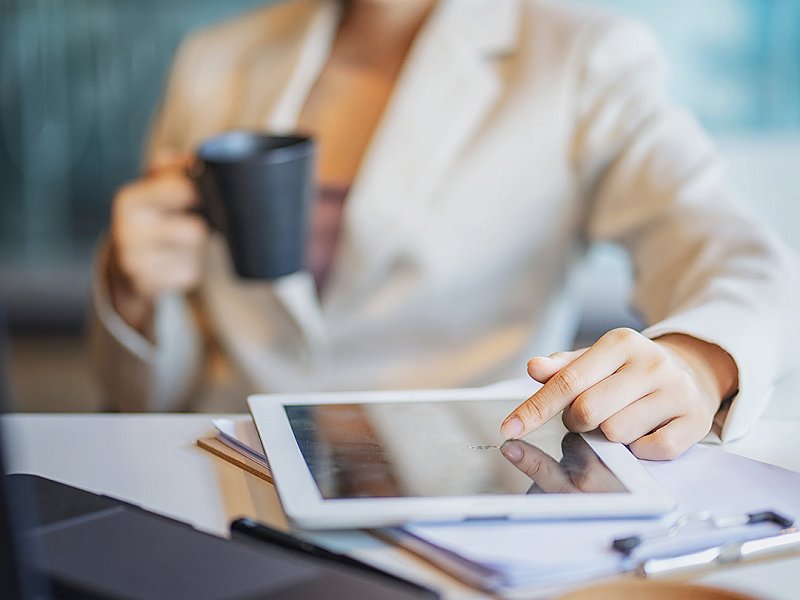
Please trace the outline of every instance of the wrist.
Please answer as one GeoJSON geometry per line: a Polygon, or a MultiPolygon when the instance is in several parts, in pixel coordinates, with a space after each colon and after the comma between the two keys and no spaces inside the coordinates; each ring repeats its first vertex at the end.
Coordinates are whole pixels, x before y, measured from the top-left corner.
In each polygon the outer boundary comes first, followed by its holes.
{"type": "Polygon", "coordinates": [[[696,383],[714,405],[716,411],[722,402],[735,394],[738,388],[738,369],[734,360],[727,352],[717,345],[683,334],[669,334],[653,340],[658,344],[670,351],[681,361],[696,383]]]}

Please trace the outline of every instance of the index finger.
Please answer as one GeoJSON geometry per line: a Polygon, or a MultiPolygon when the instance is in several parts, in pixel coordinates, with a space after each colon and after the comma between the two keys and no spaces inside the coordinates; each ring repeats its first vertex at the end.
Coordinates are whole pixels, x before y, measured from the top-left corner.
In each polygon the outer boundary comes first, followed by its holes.
{"type": "Polygon", "coordinates": [[[153,207],[168,211],[184,211],[196,207],[198,202],[198,193],[192,181],[181,172],[169,170],[159,173],[147,178],[141,182],[142,197],[143,201],[153,207]]]}
{"type": "Polygon", "coordinates": [[[607,344],[601,339],[587,351],[565,366],[554,375],[534,394],[517,407],[504,421],[501,427],[501,433],[508,439],[517,439],[537,428],[558,414],[586,390],[616,372],[626,361],[627,355],[617,346],[607,344]]]}

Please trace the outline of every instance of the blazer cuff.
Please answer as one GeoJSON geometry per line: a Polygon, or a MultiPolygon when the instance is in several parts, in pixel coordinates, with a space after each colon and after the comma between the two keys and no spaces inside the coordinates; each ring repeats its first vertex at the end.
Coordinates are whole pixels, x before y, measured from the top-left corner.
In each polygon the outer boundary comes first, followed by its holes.
{"type": "MultiPolygon", "coordinates": [[[[113,391],[112,403],[116,408],[128,411],[165,411],[186,409],[188,396],[198,376],[202,352],[202,340],[185,298],[179,294],[163,294],[156,301],[153,315],[155,344],[125,322],[113,307],[105,275],[109,249],[107,243],[103,243],[97,254],[93,271],[92,300],[95,323],[93,337],[99,340],[96,344],[112,354],[116,362],[137,373],[135,379],[128,381],[109,381],[106,387],[113,391]]],[[[103,365],[101,378],[125,379],[128,375],[123,375],[112,365],[103,365]]],[[[105,363],[110,357],[98,357],[98,363],[105,363]]]]}
{"type": "Polygon", "coordinates": [[[135,329],[126,323],[113,306],[105,275],[109,258],[109,246],[107,242],[103,242],[96,256],[92,279],[92,301],[95,314],[101,325],[114,339],[121,346],[141,361],[152,364],[155,359],[156,346],[135,329]]]}

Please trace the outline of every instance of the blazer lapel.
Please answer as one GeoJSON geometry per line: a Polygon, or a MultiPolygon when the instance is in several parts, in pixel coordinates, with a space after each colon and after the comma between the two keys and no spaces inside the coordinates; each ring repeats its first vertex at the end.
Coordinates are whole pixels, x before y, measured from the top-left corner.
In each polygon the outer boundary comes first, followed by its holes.
{"type": "Polygon", "coordinates": [[[432,193],[465,143],[476,130],[501,89],[501,81],[496,70],[496,58],[512,51],[516,38],[518,0],[442,0],[420,32],[412,48],[381,122],[363,160],[358,177],[347,201],[342,246],[331,276],[326,301],[352,301],[352,291],[369,290],[377,277],[383,273],[406,240],[412,239],[419,222],[426,217],[432,193]]]}

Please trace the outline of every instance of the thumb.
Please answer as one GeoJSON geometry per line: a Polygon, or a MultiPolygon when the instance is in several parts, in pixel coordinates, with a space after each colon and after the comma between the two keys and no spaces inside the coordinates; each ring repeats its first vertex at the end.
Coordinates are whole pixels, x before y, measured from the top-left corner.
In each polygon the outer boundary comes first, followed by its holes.
{"type": "Polygon", "coordinates": [[[586,352],[589,348],[583,348],[578,350],[563,352],[557,352],[547,356],[531,358],[528,362],[527,367],[528,374],[535,380],[543,384],[547,382],[550,378],[570,363],[586,352]]]}

